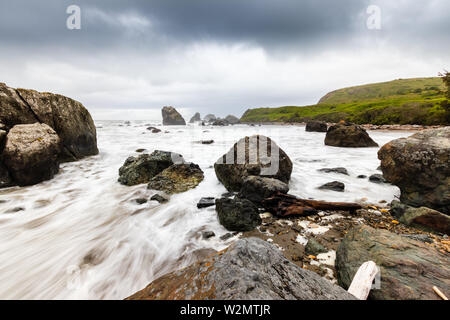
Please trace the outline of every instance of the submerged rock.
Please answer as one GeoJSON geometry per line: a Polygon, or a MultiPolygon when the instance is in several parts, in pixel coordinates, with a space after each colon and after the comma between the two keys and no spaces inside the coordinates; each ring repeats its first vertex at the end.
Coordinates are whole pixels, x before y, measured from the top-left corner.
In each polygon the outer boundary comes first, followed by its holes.
{"type": "Polygon", "coordinates": [[[158,194],[153,195],[150,199],[152,201],[156,201],[162,204],[165,203],[166,203],[170,200],[169,199],[165,197],[158,194]]]}
{"type": "Polygon", "coordinates": [[[194,188],[202,182],[204,178],[203,172],[198,165],[190,163],[190,164],[185,163],[183,164],[175,164],[162,171],[162,172],[154,177],[149,181],[148,188],[149,189],[157,190],[166,192],[167,194],[182,193],[194,188]]]}
{"type": "Polygon", "coordinates": [[[381,148],[378,153],[378,157],[381,161],[381,166],[383,174],[387,181],[399,187],[401,191],[401,201],[412,206],[418,207],[422,206],[431,208],[450,215],[450,126],[445,128],[426,130],[417,133],[407,138],[397,139],[388,143],[381,148]]]}
{"type": "Polygon", "coordinates": [[[6,143],[3,152],[3,158],[4,164],[15,183],[21,186],[33,185],[43,181],[51,179],[59,170],[59,156],[61,152],[61,142],[57,134],[52,128],[45,124],[35,123],[36,124],[15,125],[9,132],[6,139],[6,143]]]}
{"type": "Polygon", "coordinates": [[[440,299],[431,288],[435,285],[444,292],[450,292],[450,265],[448,261],[448,256],[422,242],[411,239],[383,230],[379,230],[366,226],[360,226],[350,230],[341,243],[337,251],[336,265],[338,281],[344,288],[348,288],[359,267],[366,261],[374,261],[380,269],[381,275],[380,289],[372,290],[369,297],[376,300],[417,300],[440,299]]]}
{"type": "Polygon", "coordinates": [[[289,183],[290,178],[292,171],[292,162],[286,153],[273,141],[269,138],[261,135],[256,135],[251,137],[246,137],[240,140],[224,155],[218,159],[214,165],[215,172],[220,182],[230,191],[239,192],[243,185],[244,180],[249,176],[259,176],[273,178],[277,179],[285,183],[289,183]]]}
{"type": "Polygon", "coordinates": [[[210,207],[215,205],[215,198],[213,197],[203,197],[205,198],[201,198],[199,202],[197,204],[197,208],[202,209],[200,208],[205,208],[210,207]]]}
{"type": "Polygon", "coordinates": [[[348,123],[341,123],[330,127],[327,132],[325,139],[325,145],[339,147],[376,147],[379,145],[374,141],[372,140],[368,134],[365,129],[360,126],[354,124],[348,123]]]}
{"type": "Polygon", "coordinates": [[[193,123],[201,121],[201,118],[200,113],[197,112],[190,120],[189,123],[193,123]]]}
{"type": "Polygon", "coordinates": [[[333,181],[325,184],[319,187],[319,189],[324,190],[328,190],[340,192],[343,192],[345,188],[345,184],[341,182],[337,181],[333,181]]]}
{"type": "Polygon", "coordinates": [[[131,186],[139,184],[147,183],[155,176],[167,168],[174,164],[174,160],[177,161],[183,162],[183,159],[181,155],[169,152],[156,150],[151,155],[143,154],[136,157],[129,157],[124,164],[119,170],[119,182],[124,185],[131,186]]]}
{"type": "Polygon", "coordinates": [[[385,183],[387,182],[385,178],[384,179],[383,175],[379,174],[374,174],[369,177],[369,181],[373,182],[374,183],[385,183]]]}
{"type": "Polygon", "coordinates": [[[185,121],[179,112],[174,108],[170,106],[165,106],[167,107],[163,107],[162,112],[163,121],[163,125],[186,125],[185,121]]]}
{"type": "Polygon", "coordinates": [[[256,228],[262,221],[259,215],[258,209],[252,202],[248,200],[236,197],[232,199],[226,198],[216,199],[216,209],[220,223],[229,231],[250,231],[256,228]]]}
{"type": "Polygon", "coordinates": [[[258,205],[265,199],[270,197],[274,195],[279,192],[284,193],[288,193],[289,189],[287,184],[279,180],[275,179],[256,176],[250,176],[245,178],[241,189],[239,195],[240,198],[244,198],[249,200],[258,205]]]}
{"type": "Polygon", "coordinates": [[[309,121],[306,124],[306,128],[304,129],[308,132],[327,132],[328,127],[327,124],[327,123],[319,121],[309,121]]]}
{"type": "Polygon", "coordinates": [[[349,300],[356,299],[343,289],[322,278],[314,272],[303,269],[288,261],[276,247],[260,239],[254,238],[249,238],[236,241],[222,254],[215,254],[182,270],[168,274],[154,281],[149,286],[126,299],[135,300],[205,300],[209,299],[226,300],[349,300]]]}
{"type": "Polygon", "coordinates": [[[319,172],[330,173],[337,173],[341,174],[348,175],[348,173],[347,169],[342,167],[337,167],[339,168],[323,168],[318,170],[319,172]]]}
{"type": "Polygon", "coordinates": [[[211,238],[214,237],[215,237],[215,233],[211,231],[204,231],[206,232],[202,232],[202,238],[206,240],[211,238]]]}

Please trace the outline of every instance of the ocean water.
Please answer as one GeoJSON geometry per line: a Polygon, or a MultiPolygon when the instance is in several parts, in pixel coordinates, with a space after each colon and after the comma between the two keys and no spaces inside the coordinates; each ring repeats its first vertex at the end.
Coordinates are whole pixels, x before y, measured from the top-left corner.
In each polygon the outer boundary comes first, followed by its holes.
{"type": "MultiPolygon", "coordinates": [[[[378,172],[377,148],[348,149],[324,146],[324,133],[306,133],[304,126],[258,126],[202,127],[195,125],[183,127],[162,127],[158,121],[136,121],[129,124],[119,121],[97,121],[98,143],[100,154],[78,162],[62,164],[60,172],[54,179],[34,186],[22,188],[17,187],[0,190],[0,299],[122,299],[143,288],[154,279],[166,273],[188,265],[205,249],[221,250],[235,240],[222,241],[218,238],[228,232],[218,222],[214,208],[197,209],[196,204],[202,196],[218,197],[227,190],[218,182],[212,166],[217,159],[231,148],[234,143],[246,135],[263,134],[272,138],[290,157],[294,165],[289,192],[300,197],[336,201],[357,201],[364,197],[375,204],[384,199],[389,202],[400,194],[397,187],[386,184],[379,185],[356,177],[361,174],[370,175],[378,172]],[[205,180],[196,188],[183,194],[173,195],[167,205],[151,201],[141,206],[133,200],[137,198],[150,198],[155,192],[143,185],[128,187],[120,185],[117,181],[119,168],[128,156],[135,155],[138,148],[144,148],[151,152],[158,149],[180,153],[186,160],[199,164],[205,174],[205,180]],[[317,190],[318,186],[334,180],[345,182],[346,190],[342,193],[317,190]],[[350,176],[317,172],[319,168],[343,166],[348,169],[350,176]],[[207,240],[202,240],[201,231],[214,231],[217,237],[207,240]],[[150,125],[159,127],[164,131],[155,135],[146,129],[150,125]],[[196,141],[213,139],[215,144],[203,145],[196,141]]],[[[369,134],[381,145],[397,138],[409,136],[410,132],[373,131],[369,134]]]]}

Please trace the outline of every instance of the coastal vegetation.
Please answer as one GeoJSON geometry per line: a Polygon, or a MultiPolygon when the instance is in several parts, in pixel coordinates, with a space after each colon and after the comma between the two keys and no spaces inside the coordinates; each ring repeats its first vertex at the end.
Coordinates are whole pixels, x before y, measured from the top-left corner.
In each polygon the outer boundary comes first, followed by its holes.
{"type": "Polygon", "coordinates": [[[447,99],[448,89],[449,74],[447,73],[441,77],[405,79],[400,79],[388,82],[345,88],[328,93],[316,105],[306,106],[287,106],[275,108],[259,108],[247,110],[241,118],[241,122],[273,122],[296,123],[312,120],[319,120],[329,122],[337,122],[344,120],[359,124],[374,124],[378,125],[391,124],[445,125],[450,124],[450,112],[447,99]]]}

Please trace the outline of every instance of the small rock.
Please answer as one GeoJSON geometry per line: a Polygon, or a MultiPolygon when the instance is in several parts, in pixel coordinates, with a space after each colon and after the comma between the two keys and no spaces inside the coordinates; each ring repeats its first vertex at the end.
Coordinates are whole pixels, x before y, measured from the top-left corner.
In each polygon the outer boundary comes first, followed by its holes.
{"type": "Polygon", "coordinates": [[[134,152],[141,153],[142,153],[147,150],[145,149],[140,148],[142,149],[138,149],[134,152]]]}
{"type": "Polygon", "coordinates": [[[311,255],[316,256],[321,253],[324,253],[328,251],[325,247],[315,240],[313,239],[309,239],[307,244],[305,248],[305,252],[307,255],[311,255]]]}
{"type": "Polygon", "coordinates": [[[374,174],[369,177],[369,179],[370,181],[376,183],[386,183],[386,181],[384,177],[380,174],[374,174]]]}
{"type": "Polygon", "coordinates": [[[358,175],[357,178],[360,179],[364,179],[368,177],[365,175],[358,175]]]}
{"type": "Polygon", "coordinates": [[[202,238],[206,240],[207,239],[214,237],[215,237],[215,233],[211,231],[204,231],[206,232],[202,232],[202,238]]]}
{"type": "Polygon", "coordinates": [[[197,204],[197,208],[202,209],[200,208],[205,208],[210,207],[215,205],[215,198],[213,197],[203,197],[205,198],[201,198],[199,202],[197,204]]]}
{"type": "Polygon", "coordinates": [[[135,199],[135,202],[139,204],[140,205],[144,204],[148,202],[148,200],[144,198],[137,198],[139,199],[135,199]]]}
{"type": "Polygon", "coordinates": [[[156,194],[150,198],[150,200],[160,202],[158,203],[164,204],[162,203],[166,203],[170,200],[158,194],[156,194]]]}
{"type": "Polygon", "coordinates": [[[206,145],[213,144],[214,142],[214,140],[203,140],[201,141],[200,142],[200,143],[206,145]]]}
{"type": "Polygon", "coordinates": [[[319,189],[324,190],[329,190],[339,192],[343,192],[345,188],[345,184],[341,182],[337,181],[333,181],[325,184],[319,187],[319,189]]]}
{"type": "Polygon", "coordinates": [[[25,209],[21,207],[15,207],[17,208],[13,208],[11,209],[6,211],[5,213],[16,213],[21,211],[25,211],[25,209]]]}
{"type": "Polygon", "coordinates": [[[226,241],[231,238],[235,236],[236,235],[232,233],[228,233],[224,235],[219,238],[223,241],[226,241]]]}

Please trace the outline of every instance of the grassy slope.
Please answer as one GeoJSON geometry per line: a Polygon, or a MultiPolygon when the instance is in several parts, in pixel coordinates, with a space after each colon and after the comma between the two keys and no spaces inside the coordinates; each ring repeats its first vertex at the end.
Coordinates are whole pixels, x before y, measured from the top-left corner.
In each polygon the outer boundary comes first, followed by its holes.
{"type": "Polygon", "coordinates": [[[440,104],[445,100],[443,92],[445,88],[440,78],[418,78],[414,79],[404,79],[387,82],[341,89],[329,93],[321,99],[317,105],[301,107],[292,106],[276,108],[248,109],[240,120],[244,122],[302,122],[309,119],[315,119],[332,122],[337,122],[341,120],[347,120],[357,123],[390,124],[422,124],[426,125],[439,124],[449,124],[449,115],[440,104]]]}

